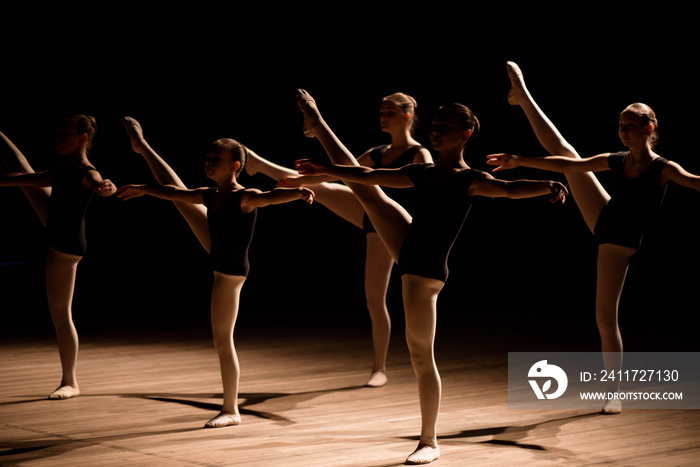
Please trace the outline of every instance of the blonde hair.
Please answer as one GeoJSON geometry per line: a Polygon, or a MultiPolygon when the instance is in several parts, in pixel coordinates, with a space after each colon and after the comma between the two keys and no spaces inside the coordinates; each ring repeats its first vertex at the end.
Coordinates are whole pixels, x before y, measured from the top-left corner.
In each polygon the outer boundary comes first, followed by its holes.
{"type": "Polygon", "coordinates": [[[411,115],[410,133],[413,135],[418,124],[418,119],[416,114],[417,102],[413,97],[401,92],[397,92],[386,96],[382,99],[382,102],[386,101],[390,101],[402,110],[403,112],[411,115]]]}

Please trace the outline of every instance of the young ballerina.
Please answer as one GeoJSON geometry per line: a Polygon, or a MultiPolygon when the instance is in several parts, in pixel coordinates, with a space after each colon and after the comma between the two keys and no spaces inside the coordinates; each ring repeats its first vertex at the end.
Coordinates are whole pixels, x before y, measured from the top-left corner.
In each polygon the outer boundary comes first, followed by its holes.
{"type": "Polygon", "coordinates": [[[46,262],[46,287],[49,309],[56,333],[63,378],[59,386],[48,398],[55,400],[68,399],[80,395],[77,379],[77,363],[79,339],[72,317],[72,302],[78,264],[86,251],[85,214],[93,194],[110,197],[117,189],[109,180],[103,179],[88,159],[88,152],[96,132],[96,122],[93,117],[85,115],[74,115],[62,119],[57,128],[54,147],[63,160],[52,170],[35,172],[23,154],[4,134],[0,133],[0,156],[11,173],[0,176],[0,186],[20,186],[43,224],[47,227],[49,247],[46,262]]]}
{"type": "MultiPolygon", "coordinates": [[[[566,173],[573,197],[598,244],[596,298],[596,320],[601,340],[604,364],[607,371],[619,371],[622,366],[623,345],[618,323],[618,306],[630,259],[640,246],[645,229],[662,202],[668,181],[700,191],[700,177],[689,173],[676,163],[665,159],[654,152],[658,126],[656,116],[649,106],[639,103],[632,104],[622,111],[619,118],[619,136],[627,151],[601,154],[583,160],[576,152],[537,105],[525,85],[522,73],[515,63],[509,62],[507,66],[512,86],[508,100],[523,109],[541,143],[551,155],[546,157],[524,157],[506,154],[494,154],[487,156],[487,163],[494,166],[494,172],[521,166],[566,173]],[[606,192],[592,172],[612,171],[615,190],[612,197],[606,192]]],[[[607,414],[621,413],[621,402],[617,399],[606,401],[602,411],[607,414]]],[[[607,389],[614,391],[619,390],[619,382],[607,389]]]]}
{"type": "Polygon", "coordinates": [[[407,464],[425,464],[436,460],[440,454],[437,442],[437,423],[441,394],[441,382],[434,356],[434,343],[437,315],[437,297],[448,277],[447,261],[451,247],[462,226],[475,196],[521,198],[549,195],[552,202],[563,202],[568,191],[562,184],[551,181],[504,181],[495,179],[489,174],[469,168],[464,159],[465,144],[479,131],[478,121],[467,107],[457,104],[442,106],[433,118],[430,140],[438,154],[436,164],[413,164],[397,169],[374,169],[360,166],[354,157],[335,136],[320,114],[315,102],[308,93],[300,89],[296,97],[304,116],[306,136],[318,138],[334,165],[329,166],[309,160],[297,161],[298,172],[307,175],[329,175],[345,181],[359,199],[387,249],[400,268],[405,312],[406,338],[418,386],[421,415],[421,434],[417,449],[405,459],[407,464]],[[413,218],[395,201],[388,197],[377,185],[404,188],[415,187],[416,200],[413,218]]]}
{"type": "Polygon", "coordinates": [[[125,124],[134,151],[144,156],[159,182],[158,186],[136,185],[126,185],[118,189],[117,196],[126,200],[145,195],[174,201],[210,256],[214,277],[211,300],[211,321],[214,344],[219,359],[223,390],[223,403],[221,412],[205,424],[208,429],[241,424],[241,419],[237,402],[240,370],[233,339],[234,328],[238,313],[240,293],[249,271],[248,250],[252,239],[257,213],[257,208],[301,199],[310,204],[314,198],[314,192],[307,188],[277,188],[267,192],[245,188],[237,180],[248,159],[248,150],[236,140],[226,138],[215,141],[208,149],[205,165],[206,176],[216,183],[216,187],[207,187],[188,189],[177,176],[144,139],[140,124],[136,120],[126,117],[125,124]]]}
{"type": "MultiPolygon", "coordinates": [[[[267,175],[278,182],[277,186],[289,187],[310,186],[314,190],[316,202],[325,206],[333,212],[354,225],[363,229],[366,235],[366,247],[364,285],[367,309],[370,315],[374,353],[374,361],[370,377],[365,385],[369,387],[381,387],[387,383],[386,362],[391,332],[391,320],[386,303],[387,291],[394,262],[356,197],[347,186],[333,183],[333,178],[320,176],[309,177],[299,176],[297,172],[274,164],[251,152],[251,157],[245,171],[251,175],[258,172],[267,175]]],[[[417,104],[414,98],[403,93],[394,93],[383,98],[380,107],[380,128],[391,136],[391,143],[371,148],[358,158],[359,165],[376,168],[397,168],[412,163],[423,163],[432,162],[431,154],[414,139],[414,131],[417,124],[416,112],[417,104]]],[[[399,189],[385,189],[386,194],[411,212],[411,190],[399,189]]]]}

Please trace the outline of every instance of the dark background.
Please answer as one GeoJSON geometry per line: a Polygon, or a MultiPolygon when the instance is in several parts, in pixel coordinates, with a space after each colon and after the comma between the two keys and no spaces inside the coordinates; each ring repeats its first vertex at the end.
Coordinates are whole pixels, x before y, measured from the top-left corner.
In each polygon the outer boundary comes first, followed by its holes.
{"type": "MultiPolygon", "coordinates": [[[[119,184],[153,182],[144,160],[132,152],[120,119],[127,114],[142,122],[147,139],[191,187],[209,184],[203,173],[203,156],[209,143],[220,137],[233,137],[274,162],[290,167],[297,157],[325,157],[318,142],[304,138],[294,92],[299,86],[309,90],[337,135],[356,154],[388,140],[377,125],[380,98],[398,90],[414,96],[419,104],[418,140],[427,146],[430,117],[440,104],[457,101],[470,107],[481,121],[482,133],[470,144],[465,158],[472,167],[488,170],[484,156],[497,151],[544,156],[521,110],[508,105],[506,60],[519,62],[529,87],[543,109],[583,156],[623,149],[616,133],[620,110],[639,100],[655,108],[660,124],[659,153],[700,174],[700,163],[691,139],[698,125],[690,103],[696,94],[697,76],[687,54],[698,42],[675,15],[675,27],[658,29],[666,20],[646,12],[642,20],[656,19],[654,28],[633,18],[570,10],[517,27],[447,8],[429,19],[416,10],[411,22],[395,16],[378,16],[340,27],[337,19],[359,12],[323,11],[311,22],[307,12],[274,11],[279,23],[260,21],[252,26],[245,16],[204,8],[191,18],[186,10],[148,18],[121,12],[111,23],[107,12],[78,35],[75,26],[21,31],[7,43],[1,81],[0,128],[41,171],[54,165],[53,124],[55,116],[75,112],[94,114],[99,127],[91,160],[103,176],[119,184]],[[418,20],[440,27],[420,27],[418,20]]],[[[571,198],[565,206],[552,206],[544,198],[529,200],[480,200],[473,208],[450,258],[450,277],[439,299],[440,329],[475,328],[487,333],[534,332],[533,336],[574,336],[598,349],[594,312],[596,247],[571,198]]],[[[170,202],[144,197],[130,202],[95,197],[88,214],[88,251],[79,267],[73,314],[80,332],[110,333],[208,329],[211,277],[205,253],[170,202]]],[[[363,294],[364,234],[320,206],[295,203],[261,209],[251,252],[252,269],[243,291],[238,330],[280,323],[294,327],[369,325],[363,294]]],[[[632,264],[619,310],[626,350],[695,350],[697,340],[690,324],[698,310],[696,301],[700,194],[670,185],[664,205],[632,264]]],[[[52,334],[43,285],[45,232],[18,188],[1,188],[0,193],[0,335],[52,334]]],[[[395,333],[401,333],[400,279],[395,275],[388,295],[395,333]]],[[[501,173],[502,178],[564,178],[559,174],[521,170],[501,173]]],[[[273,188],[269,179],[259,176],[242,178],[246,187],[273,188]]],[[[512,23],[526,19],[511,10],[512,23]]]]}

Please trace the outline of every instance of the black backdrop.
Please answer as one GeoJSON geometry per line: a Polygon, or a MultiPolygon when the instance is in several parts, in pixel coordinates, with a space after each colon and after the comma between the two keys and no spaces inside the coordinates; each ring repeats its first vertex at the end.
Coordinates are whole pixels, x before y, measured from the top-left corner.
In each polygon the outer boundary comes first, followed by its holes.
{"type": "MultiPolygon", "coordinates": [[[[316,39],[295,14],[293,24],[279,28],[268,24],[242,29],[242,17],[225,25],[214,10],[199,15],[216,21],[195,27],[172,22],[164,26],[126,20],[104,32],[94,22],[86,38],[56,28],[41,36],[17,35],[5,52],[0,129],[22,149],[38,171],[53,165],[52,126],[55,116],[76,111],[96,116],[99,128],[92,160],[101,173],[119,185],[153,181],[145,163],[131,150],[120,119],[127,114],[140,120],[149,141],[191,187],[206,185],[201,159],[210,141],[231,136],[278,164],[290,166],[297,157],[325,157],[318,142],[304,138],[293,92],[300,86],[310,91],[341,140],[356,154],[387,140],[378,127],[378,108],[382,96],[399,90],[415,96],[419,104],[418,140],[427,145],[430,116],[441,103],[462,102],[480,118],[483,132],[470,144],[466,159],[471,166],[487,170],[484,157],[492,151],[544,155],[520,110],[507,104],[506,60],[518,61],[534,97],[583,156],[622,149],[616,130],[618,113],[631,102],[643,101],[656,110],[660,123],[659,153],[700,174],[700,165],[687,137],[694,134],[696,123],[687,103],[694,93],[695,76],[684,52],[689,43],[679,27],[662,37],[623,22],[588,21],[579,27],[547,27],[547,23],[506,33],[504,25],[468,29],[464,23],[424,33],[388,19],[339,29],[325,22],[316,39]]],[[[596,342],[594,313],[595,247],[572,199],[563,207],[550,206],[545,200],[483,200],[474,207],[450,257],[450,277],[439,301],[441,326],[456,324],[493,330],[536,329],[555,334],[575,333],[596,342]]],[[[207,329],[211,278],[205,253],[169,202],[144,197],[128,202],[95,197],[88,215],[88,252],[80,265],[74,311],[77,325],[84,330],[207,329]]],[[[368,323],[363,296],[364,239],[362,233],[321,207],[294,203],[261,210],[251,253],[252,271],[243,291],[240,324],[285,323],[312,327],[318,323],[368,323]]],[[[699,194],[673,185],[655,224],[647,234],[645,245],[634,259],[621,305],[621,320],[628,350],[692,348],[689,320],[698,310],[695,300],[699,194]]],[[[44,230],[17,188],[0,189],[0,291],[3,335],[51,330],[43,291],[44,230]]],[[[400,281],[395,276],[389,294],[390,310],[399,330],[401,320],[400,281]]],[[[564,178],[557,174],[520,170],[502,173],[503,178],[564,178]]],[[[243,177],[246,186],[273,187],[264,176],[243,177]]]]}

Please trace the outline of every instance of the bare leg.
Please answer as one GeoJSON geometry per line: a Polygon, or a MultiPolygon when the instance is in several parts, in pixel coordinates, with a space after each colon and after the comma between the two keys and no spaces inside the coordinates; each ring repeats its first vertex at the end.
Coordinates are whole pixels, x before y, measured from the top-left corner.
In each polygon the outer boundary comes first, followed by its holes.
{"type": "MultiPolygon", "coordinates": [[[[402,286],[406,319],[406,336],[412,363],[418,382],[422,424],[420,441],[417,449],[405,461],[409,464],[424,464],[436,460],[440,455],[437,440],[436,428],[441,394],[441,381],[434,358],[434,342],[436,326],[436,306],[438,294],[444,285],[441,281],[410,275],[402,275],[402,286]]],[[[347,183],[359,199],[392,258],[397,261],[404,238],[411,224],[411,217],[400,205],[389,198],[377,186],[347,183]]],[[[297,96],[299,106],[304,114],[305,133],[318,138],[334,164],[359,165],[357,161],[332,132],[320,115],[313,99],[304,91],[299,91],[297,96]]]]}
{"type": "Polygon", "coordinates": [[[439,458],[439,449],[437,443],[437,421],[439,412],[441,393],[441,382],[434,356],[434,343],[437,321],[437,297],[444,284],[442,281],[406,274],[401,277],[406,321],[406,337],[412,364],[418,383],[422,425],[420,440],[416,451],[408,457],[407,463],[427,463],[439,458]]]}
{"type": "MultiPolygon", "coordinates": [[[[518,105],[523,109],[540,143],[551,155],[559,155],[574,158],[580,158],[576,151],[564,138],[553,124],[535,102],[525,85],[522,74],[518,66],[512,62],[508,62],[507,67],[512,87],[509,94],[509,102],[513,105],[518,105]]],[[[588,227],[593,232],[600,212],[605,204],[609,201],[610,197],[593,173],[565,173],[573,196],[588,227]]]]}
{"type": "MultiPolygon", "coordinates": [[[[366,385],[370,387],[380,387],[387,383],[386,360],[391,330],[391,323],[386,304],[386,296],[391,272],[394,262],[377,233],[368,233],[366,238],[365,287],[366,301],[372,324],[372,334],[374,349],[374,362],[371,376],[366,385]]],[[[324,182],[308,185],[315,193],[315,201],[327,207],[330,211],[359,228],[363,228],[365,210],[351,189],[344,185],[337,183],[324,182]]],[[[294,170],[277,165],[248,149],[249,157],[246,170],[249,175],[261,173],[276,181],[299,176],[294,170]]]]}
{"type": "MultiPolygon", "coordinates": [[[[13,143],[0,131],[0,158],[6,167],[13,173],[33,173],[35,172],[25,157],[13,143]]],[[[48,202],[51,192],[50,187],[20,187],[32,206],[42,223],[46,225],[48,202]]]]}
{"type": "MultiPolygon", "coordinates": [[[[158,183],[162,185],[172,185],[186,189],[186,186],[175,172],[150,146],[143,137],[143,133],[139,123],[134,119],[127,117],[123,121],[128,134],[132,142],[132,148],[137,152],[143,156],[158,183]]],[[[202,205],[197,205],[179,202],[172,202],[186,221],[195,235],[207,252],[210,252],[211,242],[207,219],[207,209],[202,205]]]]}
{"type": "Polygon", "coordinates": [[[226,275],[215,271],[215,279],[212,292],[211,307],[211,320],[214,344],[219,358],[223,388],[223,403],[221,412],[204,425],[208,428],[213,428],[240,424],[241,420],[237,404],[240,369],[233,338],[235,324],[237,317],[241,290],[246,277],[226,275]]]}
{"type": "Polygon", "coordinates": [[[394,262],[378,235],[374,233],[367,233],[366,238],[365,287],[366,301],[372,324],[372,337],[374,349],[374,362],[371,377],[365,386],[372,387],[379,387],[387,383],[386,368],[386,362],[391,332],[391,320],[386,304],[386,298],[390,277],[394,262]]]}
{"type": "MultiPolygon", "coordinates": [[[[362,205],[392,258],[397,262],[404,238],[411,222],[411,217],[402,206],[387,196],[378,186],[353,183],[346,184],[353,192],[362,205]]],[[[312,97],[304,91],[300,90],[297,96],[297,101],[304,115],[305,131],[319,140],[333,163],[348,165],[359,165],[352,153],[342,144],[322,118],[312,97]]]]}
{"type": "MultiPolygon", "coordinates": [[[[599,247],[597,268],[596,320],[601,339],[604,364],[606,371],[617,371],[622,368],[623,350],[623,344],[618,323],[618,307],[628,268],[630,259],[636,250],[630,248],[609,244],[601,244],[599,247]]],[[[606,405],[603,410],[606,413],[619,413],[621,409],[621,404],[614,402],[606,405]]],[[[614,385],[607,388],[608,392],[618,392],[620,383],[614,383],[614,385]]]]}
{"type": "MultiPolygon", "coordinates": [[[[308,186],[315,192],[315,201],[326,207],[335,214],[359,228],[363,228],[363,222],[365,211],[361,204],[351,190],[347,186],[337,183],[331,183],[325,182],[308,186]]],[[[250,156],[246,165],[246,170],[249,175],[253,175],[257,173],[261,173],[276,181],[298,176],[297,172],[291,169],[280,166],[271,162],[248,149],[250,156]]]]}
{"type": "Polygon", "coordinates": [[[82,257],[59,252],[49,247],[46,265],[46,278],[47,298],[52,319],[56,332],[62,371],[62,378],[60,386],[48,398],[53,399],[66,399],[80,395],[76,375],[79,341],[77,332],[72,319],[72,303],[77,267],[82,257]]]}
{"type": "MultiPolygon", "coordinates": [[[[623,347],[617,317],[619,300],[633,249],[607,244],[599,245],[596,299],[596,317],[601,340],[605,368],[609,371],[616,371],[621,368],[623,347]]],[[[509,102],[514,105],[519,105],[524,111],[539,141],[550,154],[556,154],[576,158],[580,157],[536,104],[525,85],[521,71],[516,64],[508,62],[508,71],[512,86],[509,96],[509,102]]],[[[610,196],[591,172],[581,174],[566,174],[573,196],[589,229],[593,232],[602,208],[609,202],[610,196]]],[[[605,405],[604,413],[619,413],[621,406],[611,406],[605,405]]]]}

